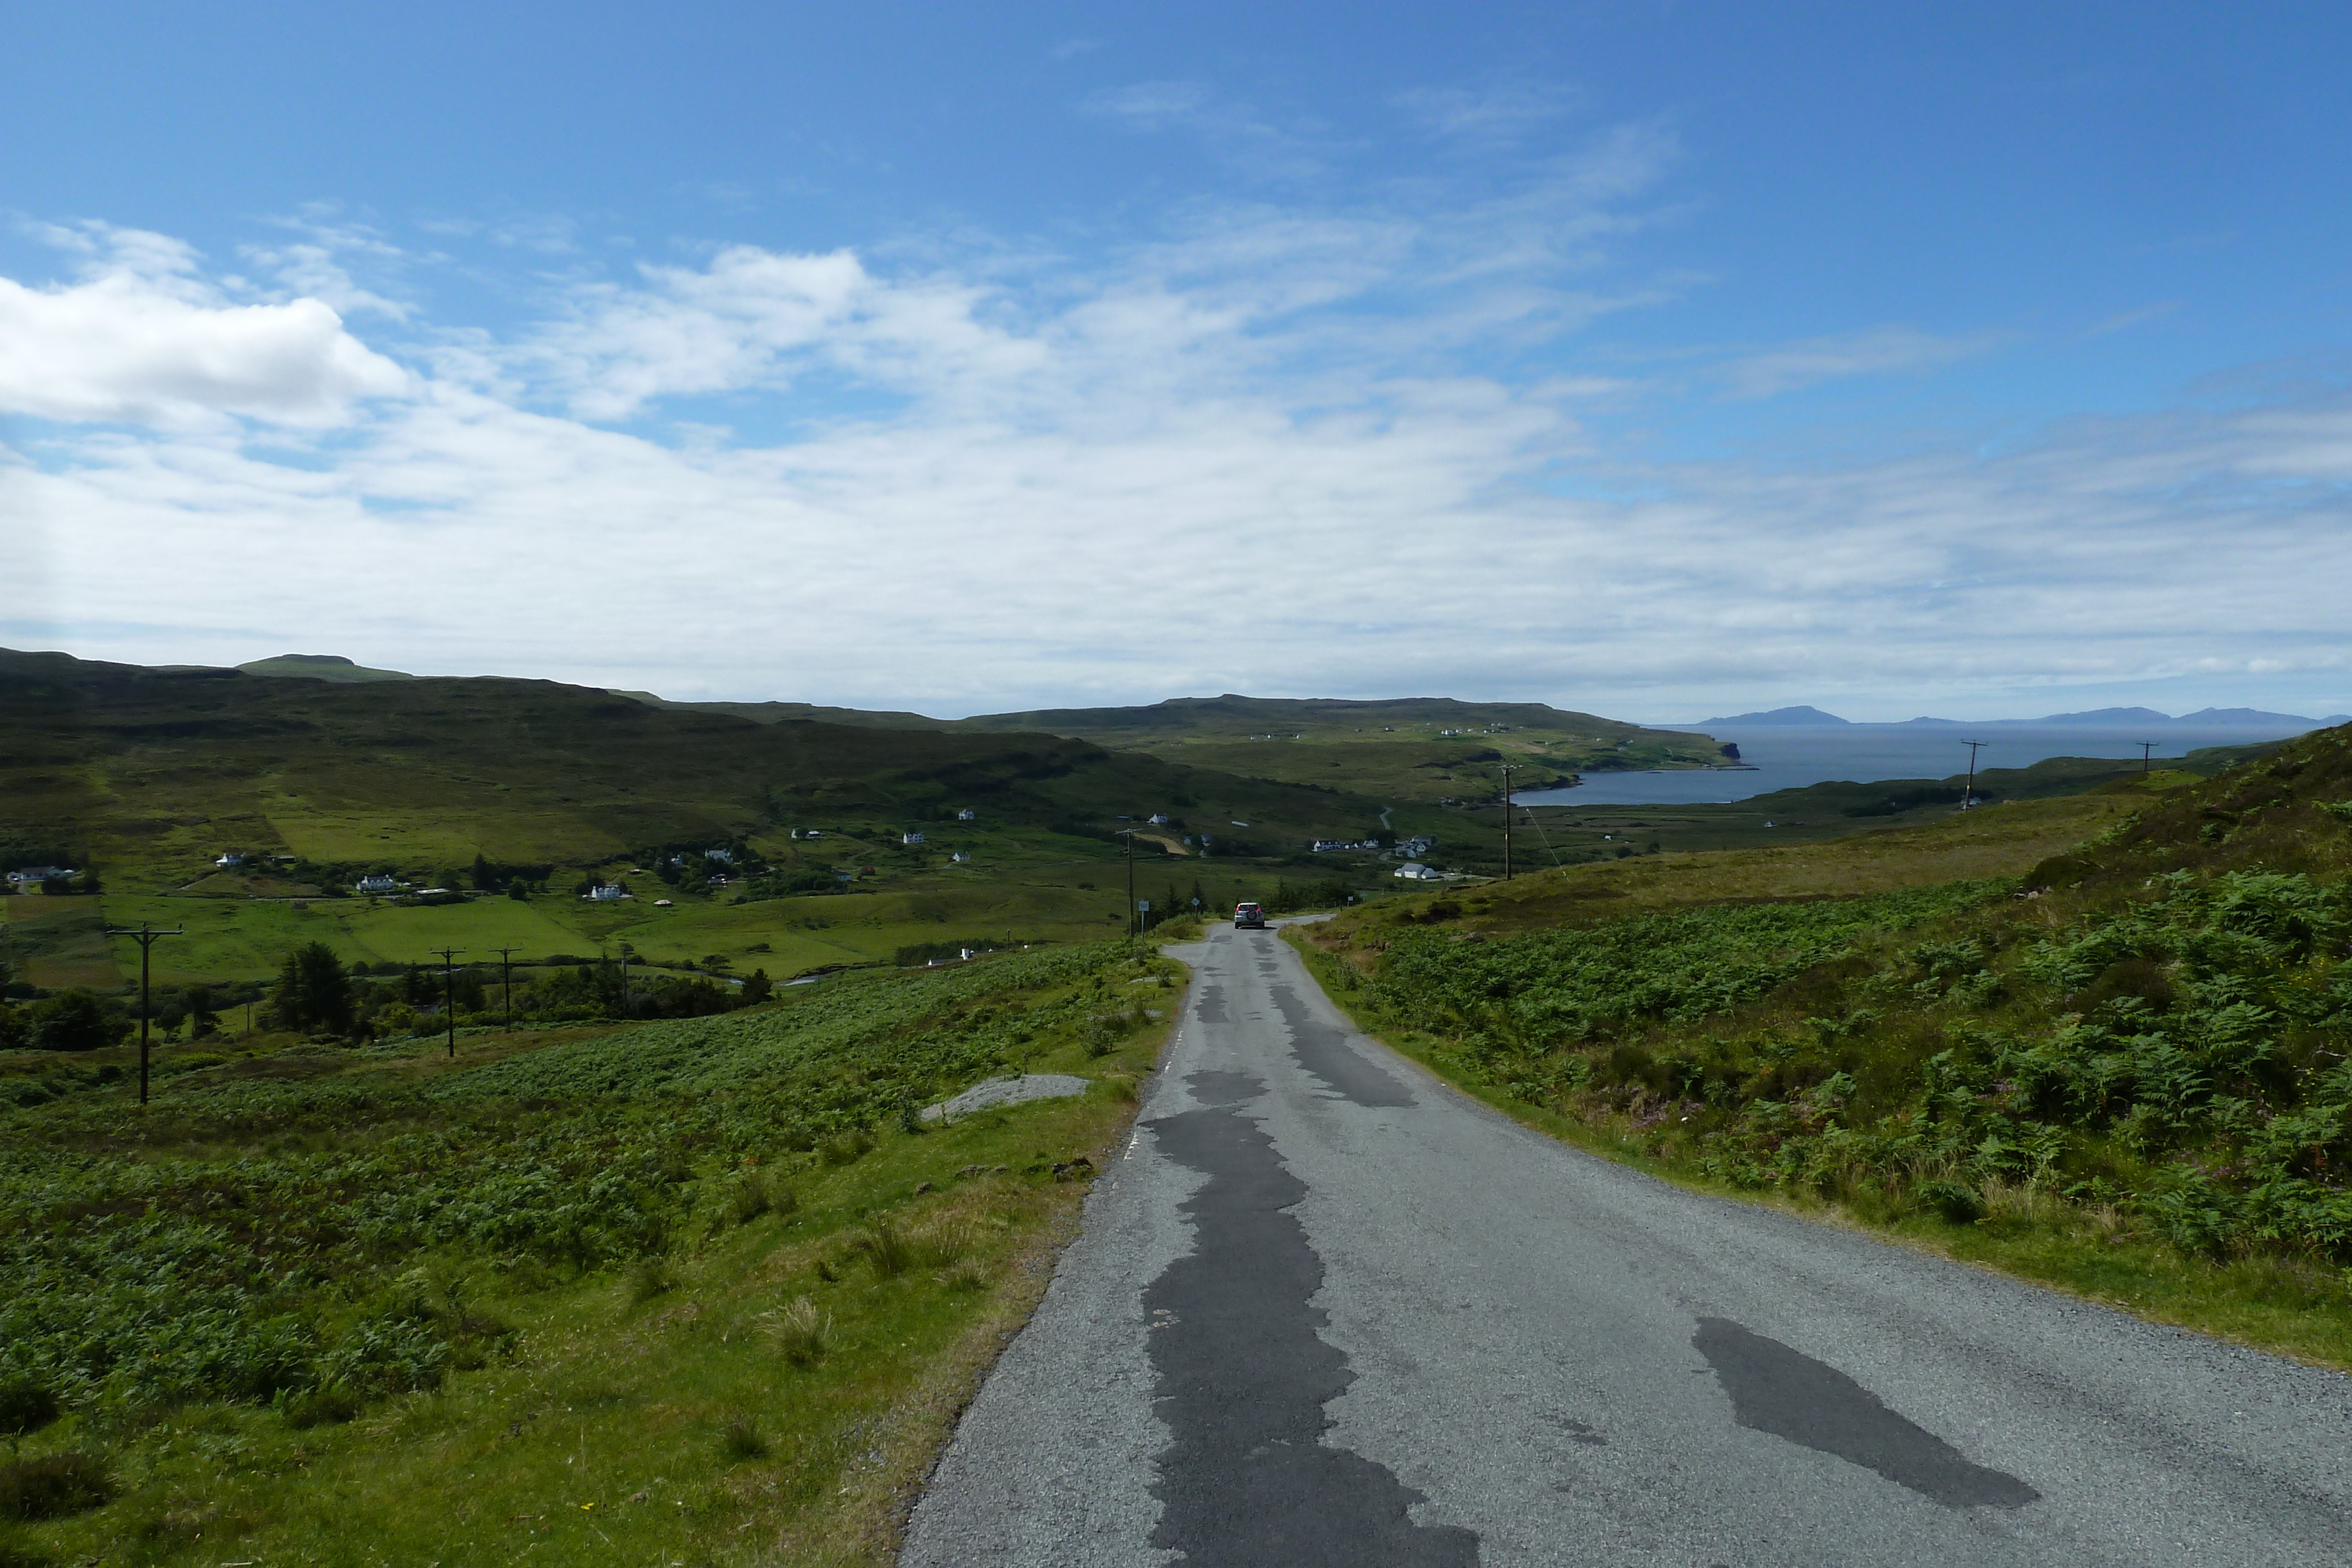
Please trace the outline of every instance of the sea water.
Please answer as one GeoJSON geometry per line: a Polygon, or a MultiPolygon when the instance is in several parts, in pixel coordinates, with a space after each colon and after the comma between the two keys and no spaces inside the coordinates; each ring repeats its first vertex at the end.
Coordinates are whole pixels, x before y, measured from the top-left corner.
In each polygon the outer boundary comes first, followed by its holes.
{"type": "Polygon", "coordinates": [[[1577,788],[1517,792],[1514,799],[1528,804],[1591,805],[1732,802],[1769,792],[1832,780],[1864,782],[1895,779],[1941,779],[1966,772],[1970,737],[1990,742],[1978,750],[1978,768],[2019,768],[2056,756],[2139,760],[2141,740],[2155,742],[2154,759],[2179,758],[2192,748],[2287,738],[2300,730],[2220,726],[2155,726],[2145,730],[2002,724],[1978,730],[1895,725],[1727,727],[1709,732],[1715,741],[1738,744],[1743,766],[1736,768],[1586,773],[1577,788]]]}

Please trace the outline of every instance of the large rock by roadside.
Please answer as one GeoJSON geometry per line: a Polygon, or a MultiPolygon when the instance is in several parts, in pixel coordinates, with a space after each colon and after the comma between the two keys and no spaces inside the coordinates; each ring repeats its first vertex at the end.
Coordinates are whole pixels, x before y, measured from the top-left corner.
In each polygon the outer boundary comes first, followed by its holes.
{"type": "Polygon", "coordinates": [[[986,1080],[944,1102],[923,1108],[919,1114],[923,1122],[951,1122],[992,1106],[1042,1099],[1074,1096],[1086,1092],[1090,1081],[1077,1075],[1048,1073],[1043,1074],[1012,1075],[986,1080]]]}

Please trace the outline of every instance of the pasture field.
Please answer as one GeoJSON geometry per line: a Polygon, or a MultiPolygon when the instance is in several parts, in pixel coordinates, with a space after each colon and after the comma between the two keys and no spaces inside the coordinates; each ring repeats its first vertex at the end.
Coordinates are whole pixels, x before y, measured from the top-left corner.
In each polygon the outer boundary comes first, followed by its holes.
{"type": "MultiPolygon", "coordinates": [[[[0,958],[36,986],[105,988],[123,984],[124,972],[119,970],[104,934],[106,917],[101,896],[16,895],[0,898],[0,958]]],[[[138,974],[134,948],[130,976],[138,974]]]]}
{"type": "Polygon", "coordinates": [[[1295,935],[1337,998],[1391,1042],[1527,1121],[1679,1180],[1786,1204],[2177,1322],[2337,1367],[2352,1363],[2352,733],[2328,730],[2204,780],[2110,786],[2097,793],[1978,810],[1927,827],[1784,850],[1654,857],[1382,904],[1295,935]]]}
{"type": "Polygon", "coordinates": [[[676,1023],[468,1035],[457,1062],[409,1045],[178,1052],[144,1112],[102,1075],[48,1103],[0,1116],[0,1391],[23,1436],[0,1465],[0,1500],[40,1517],[0,1520],[0,1562],[505,1563],[887,1563],[898,1516],[981,1372],[1034,1301],[1176,1009],[1181,972],[1148,947],[1114,941],[907,974],[835,977],[762,1009],[676,1023]],[[1024,1069],[1081,1072],[1095,1090],[916,1131],[913,1109],[993,1072],[1024,1069]]]}

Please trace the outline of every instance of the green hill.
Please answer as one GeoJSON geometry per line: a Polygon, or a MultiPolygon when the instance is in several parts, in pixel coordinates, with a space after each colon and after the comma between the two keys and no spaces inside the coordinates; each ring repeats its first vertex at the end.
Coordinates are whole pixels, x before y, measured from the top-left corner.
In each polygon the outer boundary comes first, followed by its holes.
{"type": "Polygon", "coordinates": [[[406,673],[360,666],[347,657],[337,655],[286,654],[262,660],[247,662],[236,667],[250,675],[292,677],[350,683],[407,680],[417,678],[406,673]]]}
{"type": "MultiPolygon", "coordinates": [[[[559,683],[482,678],[341,682],[257,676],[235,670],[157,671],[46,654],[0,653],[0,861],[99,868],[110,922],[188,924],[201,935],[157,948],[158,961],[192,979],[270,970],[286,943],[317,937],[360,962],[413,961],[441,946],[581,953],[625,940],[650,958],[758,956],[779,973],[876,959],[925,940],[1076,938],[1125,921],[1119,829],[1135,827],[1148,873],[1137,892],[1161,901],[1177,880],[1212,903],[1246,894],[1267,867],[1319,836],[1357,836],[1377,829],[1380,806],[1353,792],[1257,780],[1044,734],[885,728],[673,710],[559,683]],[[451,908],[383,905],[340,895],[370,872],[469,896],[451,908]],[[607,909],[575,897],[583,880],[632,882],[638,897],[607,909]],[[726,847],[746,873],[714,888],[700,852],[726,847]],[[666,886],[652,875],[670,855],[691,856],[696,874],[666,886]],[[474,898],[521,885],[528,901],[474,898]]],[[[42,952],[80,953],[82,938],[59,927],[38,943],[42,952]]],[[[98,980],[84,955],[44,984],[98,980]]],[[[53,906],[17,898],[12,927],[53,906]]]]}

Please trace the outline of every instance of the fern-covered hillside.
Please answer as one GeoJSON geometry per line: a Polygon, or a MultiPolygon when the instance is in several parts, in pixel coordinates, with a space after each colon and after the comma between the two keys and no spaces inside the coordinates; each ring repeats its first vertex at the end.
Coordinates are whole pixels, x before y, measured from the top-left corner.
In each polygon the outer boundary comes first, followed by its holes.
{"type": "Polygon", "coordinates": [[[823,1544],[811,1560],[875,1562],[887,1556],[892,1511],[928,1460],[961,1388],[1034,1293],[1034,1255],[1067,1217],[1150,1061],[1176,970],[1143,946],[1118,942],[1015,954],[933,971],[845,977],[726,1018],[468,1039],[455,1062],[433,1040],[241,1053],[166,1077],[142,1108],[120,1073],[0,1120],[0,1428],[16,1441],[0,1464],[0,1561],[512,1563],[538,1547],[553,1562],[774,1561],[786,1536],[823,1544]],[[1086,1073],[1097,1092],[925,1129],[916,1110],[985,1077],[1028,1068],[1086,1073]]]}
{"type": "MultiPolygon", "coordinates": [[[[1528,928],[1529,891],[1474,894],[1346,916],[1320,939],[1327,973],[1366,1017],[1465,1082],[1626,1141],[1642,1157],[1733,1186],[1840,1201],[1868,1219],[2063,1235],[2252,1270],[2272,1288],[2336,1301],[2352,1247],[2352,730],[2319,733],[2206,782],[2105,799],[2116,810],[2098,832],[2008,877],[1789,903],[1750,882],[1739,902],[1703,901],[1613,918],[1590,899],[1561,904],[1573,923],[1528,928]]],[[[1974,831],[1999,831],[1998,811],[1969,816],[1974,831]]],[[[1849,845],[1810,849],[1824,862],[1849,845]]]]}

